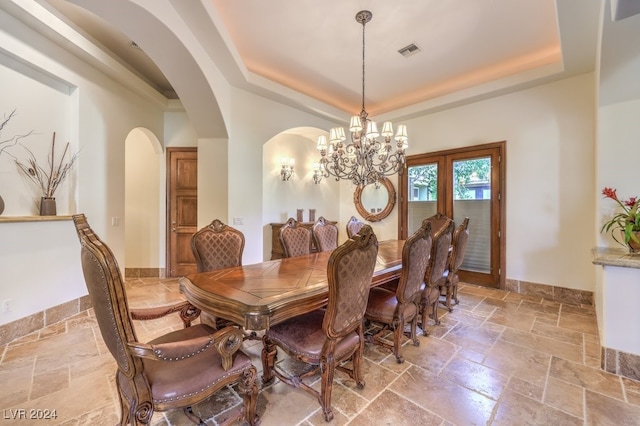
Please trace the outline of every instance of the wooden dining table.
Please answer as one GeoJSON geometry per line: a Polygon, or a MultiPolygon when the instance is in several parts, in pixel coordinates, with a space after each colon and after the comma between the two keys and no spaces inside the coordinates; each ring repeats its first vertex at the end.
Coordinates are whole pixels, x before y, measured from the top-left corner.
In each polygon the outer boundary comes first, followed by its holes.
{"type": "MultiPolygon", "coordinates": [[[[187,275],[179,279],[180,288],[188,301],[204,312],[213,316],[229,320],[249,331],[265,330],[271,326],[290,318],[312,311],[326,305],[328,296],[327,266],[331,251],[290,258],[278,259],[250,265],[227,268],[214,271],[187,275]]],[[[402,265],[402,250],[405,240],[387,240],[379,242],[377,260],[372,279],[372,286],[377,286],[396,279],[400,276],[402,265]]]]}

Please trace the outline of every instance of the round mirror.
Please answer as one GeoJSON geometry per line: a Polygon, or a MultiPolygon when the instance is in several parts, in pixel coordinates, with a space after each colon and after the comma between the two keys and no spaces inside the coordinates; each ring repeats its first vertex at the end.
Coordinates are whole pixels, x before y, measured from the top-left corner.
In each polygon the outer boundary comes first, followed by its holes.
{"type": "Polygon", "coordinates": [[[354,195],[354,201],[357,211],[366,221],[375,222],[379,221],[387,217],[393,209],[396,201],[396,192],[390,180],[383,176],[378,182],[366,185],[359,185],[356,189],[354,195]]]}

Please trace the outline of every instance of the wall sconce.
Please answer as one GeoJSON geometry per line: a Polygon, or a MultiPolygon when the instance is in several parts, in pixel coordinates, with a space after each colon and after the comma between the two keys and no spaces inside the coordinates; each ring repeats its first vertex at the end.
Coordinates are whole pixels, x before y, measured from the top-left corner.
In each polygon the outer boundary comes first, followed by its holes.
{"type": "Polygon", "coordinates": [[[319,184],[322,180],[323,177],[327,177],[323,171],[322,171],[320,163],[315,162],[317,163],[313,163],[313,179],[315,184],[319,184]]]}
{"type": "Polygon", "coordinates": [[[281,177],[282,181],[288,181],[293,174],[294,172],[294,166],[295,160],[292,158],[282,157],[281,162],[281,177]]]}

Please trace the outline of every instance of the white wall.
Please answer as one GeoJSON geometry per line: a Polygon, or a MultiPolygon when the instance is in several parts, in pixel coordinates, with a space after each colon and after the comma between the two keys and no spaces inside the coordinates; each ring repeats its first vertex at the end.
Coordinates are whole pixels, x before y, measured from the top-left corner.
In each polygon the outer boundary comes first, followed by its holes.
{"type": "Polygon", "coordinates": [[[157,137],[144,129],[137,128],[131,131],[126,140],[125,155],[125,253],[124,267],[129,268],[157,268],[164,267],[165,240],[161,238],[164,225],[164,179],[161,179],[165,165],[165,159],[164,152],[157,137]]]}
{"type": "MultiPolygon", "coordinates": [[[[598,194],[593,186],[595,158],[594,109],[594,75],[591,73],[406,121],[410,134],[408,155],[429,152],[506,140],[506,247],[507,255],[506,278],[590,291],[595,290],[590,250],[595,244],[593,230],[595,201],[598,194]]],[[[392,228],[396,226],[396,221],[389,221],[385,226],[392,228]]]]}
{"type": "MultiPolygon", "coordinates": [[[[0,61],[4,94],[15,88],[19,91],[0,100],[2,113],[17,107],[22,121],[16,121],[15,125],[38,129],[48,145],[50,130],[60,132],[60,140],[69,140],[80,152],[73,179],[69,181],[75,190],[68,192],[69,200],[58,205],[59,214],[85,213],[91,226],[112,249],[122,268],[124,264],[124,226],[111,226],[111,217],[124,218],[125,186],[125,141],[132,128],[143,127],[155,134],[162,134],[163,124],[162,105],[116,82],[0,9],[0,61]],[[20,93],[30,94],[21,98],[20,93]],[[57,107],[61,110],[48,110],[57,107]]],[[[66,222],[0,223],[0,299],[11,297],[15,308],[10,315],[0,315],[0,325],[87,294],[81,275],[78,240],[72,225],[66,222]],[[24,250],[13,250],[26,242],[31,242],[24,250]]],[[[2,177],[0,184],[7,207],[2,216],[34,215],[32,205],[21,200],[29,194],[7,165],[6,159],[2,158],[2,177]]]]}

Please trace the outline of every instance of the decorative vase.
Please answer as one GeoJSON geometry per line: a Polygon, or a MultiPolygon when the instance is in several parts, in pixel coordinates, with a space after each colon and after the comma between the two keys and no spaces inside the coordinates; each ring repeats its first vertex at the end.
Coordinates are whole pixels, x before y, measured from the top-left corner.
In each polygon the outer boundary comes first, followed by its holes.
{"type": "Polygon", "coordinates": [[[0,195],[0,216],[3,212],[5,207],[4,201],[0,195]]]}
{"type": "Polygon", "coordinates": [[[41,197],[40,210],[40,216],[54,216],[57,214],[55,197],[41,197]]]}
{"type": "MultiPolygon", "coordinates": [[[[627,245],[631,254],[640,254],[640,242],[637,242],[632,239],[631,238],[627,244],[627,245]]],[[[636,238],[640,241],[640,232],[633,232],[636,238]]]]}

